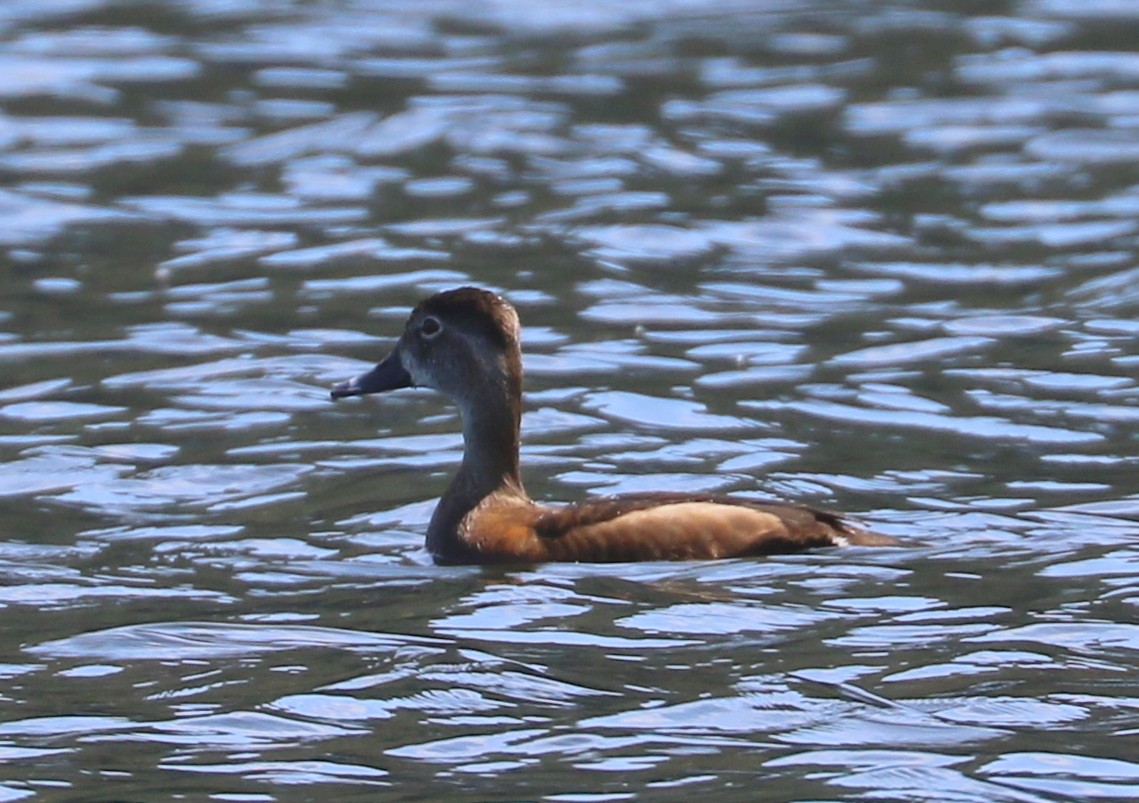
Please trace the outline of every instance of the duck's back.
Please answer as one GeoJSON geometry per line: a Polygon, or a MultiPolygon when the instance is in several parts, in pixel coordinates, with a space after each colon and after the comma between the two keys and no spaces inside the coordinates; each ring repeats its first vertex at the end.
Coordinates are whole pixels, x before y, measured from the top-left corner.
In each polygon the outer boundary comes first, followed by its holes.
{"type": "Polygon", "coordinates": [[[464,518],[457,533],[460,544],[453,555],[436,556],[448,562],[528,562],[554,561],[617,562],[653,560],[711,559],[798,551],[811,548],[855,544],[882,545],[894,543],[893,539],[857,528],[836,515],[803,506],[774,502],[761,502],[728,496],[655,493],[596,498],[562,507],[545,507],[513,494],[490,495],[464,518]]]}

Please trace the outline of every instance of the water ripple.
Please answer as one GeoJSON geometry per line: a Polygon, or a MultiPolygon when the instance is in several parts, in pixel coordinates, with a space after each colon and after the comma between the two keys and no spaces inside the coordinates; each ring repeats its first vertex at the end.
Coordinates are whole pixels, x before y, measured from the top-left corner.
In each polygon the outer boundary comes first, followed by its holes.
{"type": "Polygon", "coordinates": [[[315,647],[325,647],[350,650],[394,649],[404,645],[437,643],[430,639],[384,635],[299,625],[284,626],[250,625],[205,622],[184,622],[134,625],[80,634],[62,639],[40,643],[26,648],[29,653],[44,657],[93,659],[106,661],[179,660],[236,657],[267,652],[315,647]]]}
{"type": "Polygon", "coordinates": [[[692,9],[640,0],[609,7],[501,2],[490,12],[445,1],[292,4],[190,0],[169,13],[95,0],[3,3],[0,270],[0,496],[4,497],[0,606],[3,799],[80,793],[96,778],[105,799],[138,799],[141,788],[233,799],[285,794],[409,797],[440,785],[470,799],[730,796],[744,766],[771,775],[789,800],[852,797],[1024,801],[1134,797],[1135,670],[1137,268],[1135,3],[1123,0],[1031,0],[994,10],[918,1],[839,10],[834,2],[751,4],[720,0],[692,9]],[[455,408],[429,391],[332,404],[326,388],[385,354],[421,295],[460,283],[490,286],[519,305],[527,350],[522,473],[536,499],[563,500],[616,490],[700,490],[793,499],[857,513],[907,548],[835,550],[713,563],[434,567],[422,541],[436,500],[462,456],[455,408]]]}

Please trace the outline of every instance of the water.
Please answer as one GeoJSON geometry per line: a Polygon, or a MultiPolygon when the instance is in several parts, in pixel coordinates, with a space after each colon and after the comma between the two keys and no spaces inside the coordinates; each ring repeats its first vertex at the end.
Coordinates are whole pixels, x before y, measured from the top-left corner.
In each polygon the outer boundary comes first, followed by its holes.
{"type": "Polygon", "coordinates": [[[411,800],[420,799],[603,801],[624,799],[1034,801],[1133,799],[1138,796],[1139,480],[1136,451],[1139,279],[1139,12],[1124,0],[946,3],[556,4],[194,2],[140,5],[61,0],[6,3],[0,13],[0,366],[0,800],[411,800]],[[505,291],[523,314],[527,377],[523,462],[529,492],[548,500],[652,488],[779,495],[848,511],[908,543],[906,549],[837,551],[715,563],[435,568],[421,544],[427,520],[462,449],[454,409],[426,391],[331,404],[326,389],[383,355],[418,297],[465,282],[505,291]]]}

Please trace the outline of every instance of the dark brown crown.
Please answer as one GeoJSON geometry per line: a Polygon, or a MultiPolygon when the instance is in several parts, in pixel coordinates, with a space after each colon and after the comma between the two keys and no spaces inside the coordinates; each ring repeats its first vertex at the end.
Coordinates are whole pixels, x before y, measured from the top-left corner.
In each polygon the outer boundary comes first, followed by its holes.
{"type": "Polygon", "coordinates": [[[431,314],[464,329],[482,334],[491,342],[503,349],[517,346],[518,316],[512,305],[499,295],[477,287],[466,286],[435,294],[420,302],[413,313],[413,318],[431,314]]]}

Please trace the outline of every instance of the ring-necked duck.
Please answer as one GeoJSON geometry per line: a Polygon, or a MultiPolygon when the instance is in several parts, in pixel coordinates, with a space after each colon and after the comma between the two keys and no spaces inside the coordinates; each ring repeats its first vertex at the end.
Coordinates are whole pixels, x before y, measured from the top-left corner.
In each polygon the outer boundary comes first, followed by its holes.
{"type": "Polygon", "coordinates": [[[465,450],[460,468],[436,508],[427,530],[426,545],[438,563],[488,563],[562,561],[609,562],[722,558],[796,551],[817,547],[894,544],[895,540],[854,526],[838,515],[791,503],[767,502],[721,495],[666,492],[599,497],[563,506],[548,506],[529,499],[519,475],[522,373],[519,318],[513,306],[496,294],[471,286],[435,294],[416,305],[394,350],[372,370],[331,388],[332,399],[418,386],[433,388],[449,396],[460,408],[465,450]]]}

